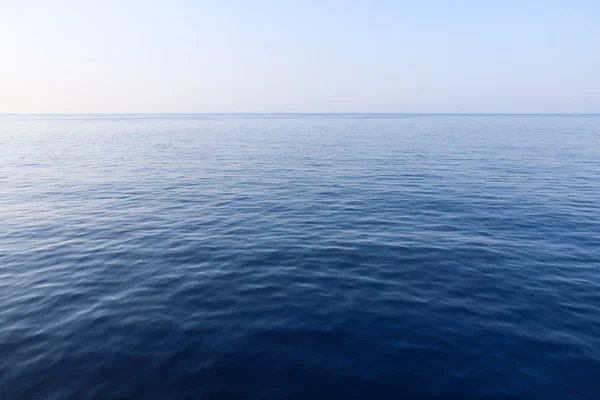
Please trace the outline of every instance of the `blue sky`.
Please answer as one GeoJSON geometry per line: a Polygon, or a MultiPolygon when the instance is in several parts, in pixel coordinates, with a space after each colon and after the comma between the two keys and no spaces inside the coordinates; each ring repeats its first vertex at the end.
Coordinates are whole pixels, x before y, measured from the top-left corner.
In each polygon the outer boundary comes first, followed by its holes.
{"type": "Polygon", "coordinates": [[[104,113],[207,112],[351,112],[600,113],[600,1],[510,1],[336,1],[332,0],[312,1],[228,1],[28,1],[0,0],[0,113],[104,113]]]}

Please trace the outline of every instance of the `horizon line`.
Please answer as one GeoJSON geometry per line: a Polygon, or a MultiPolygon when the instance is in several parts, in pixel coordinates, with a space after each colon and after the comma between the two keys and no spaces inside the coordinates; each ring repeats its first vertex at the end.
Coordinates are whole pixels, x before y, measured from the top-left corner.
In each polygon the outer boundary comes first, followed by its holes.
{"type": "Polygon", "coordinates": [[[298,112],[293,111],[289,112],[88,112],[40,113],[0,113],[0,116],[50,116],[73,115],[482,115],[486,116],[493,115],[600,115],[600,112],[559,112],[545,113],[525,112],[521,113],[511,112],[298,112]]]}

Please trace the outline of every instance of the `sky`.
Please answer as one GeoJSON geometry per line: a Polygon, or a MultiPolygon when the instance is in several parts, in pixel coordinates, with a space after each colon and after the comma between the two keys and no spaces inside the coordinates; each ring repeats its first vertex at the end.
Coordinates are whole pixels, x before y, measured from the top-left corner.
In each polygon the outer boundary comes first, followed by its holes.
{"type": "Polygon", "coordinates": [[[526,0],[515,1],[423,0],[419,1],[253,0],[172,1],[0,0],[0,113],[150,113],[289,112],[494,113],[600,113],[600,0],[526,0]]]}

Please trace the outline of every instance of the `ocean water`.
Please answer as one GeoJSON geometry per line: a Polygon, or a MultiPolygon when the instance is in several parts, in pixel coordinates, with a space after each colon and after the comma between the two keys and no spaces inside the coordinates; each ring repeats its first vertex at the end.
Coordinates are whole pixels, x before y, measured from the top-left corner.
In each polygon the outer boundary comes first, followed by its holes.
{"type": "Polygon", "coordinates": [[[600,116],[366,115],[143,115],[37,116],[0,116],[0,399],[600,399],[600,116]]]}

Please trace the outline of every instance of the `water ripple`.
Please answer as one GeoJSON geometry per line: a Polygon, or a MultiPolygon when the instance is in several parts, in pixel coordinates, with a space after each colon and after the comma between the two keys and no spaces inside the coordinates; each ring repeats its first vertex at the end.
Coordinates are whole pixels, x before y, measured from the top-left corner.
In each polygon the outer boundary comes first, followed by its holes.
{"type": "Polygon", "coordinates": [[[307,398],[522,399],[597,399],[600,392],[600,227],[600,116],[378,116],[208,116],[1,117],[0,202],[0,389],[2,399],[303,399],[307,398]]]}

